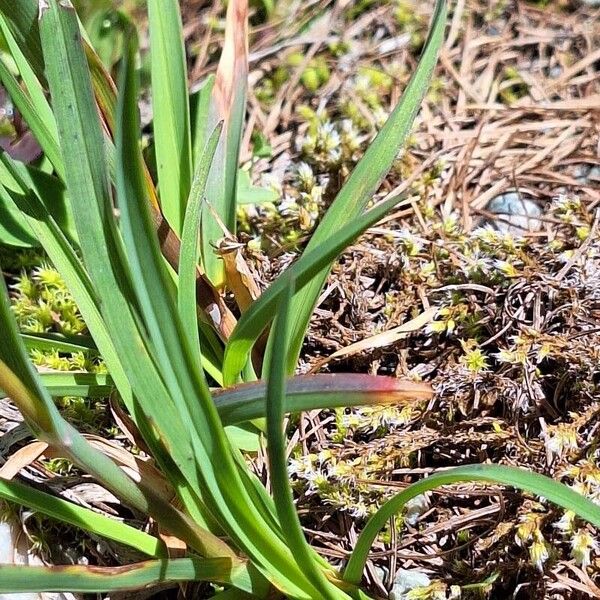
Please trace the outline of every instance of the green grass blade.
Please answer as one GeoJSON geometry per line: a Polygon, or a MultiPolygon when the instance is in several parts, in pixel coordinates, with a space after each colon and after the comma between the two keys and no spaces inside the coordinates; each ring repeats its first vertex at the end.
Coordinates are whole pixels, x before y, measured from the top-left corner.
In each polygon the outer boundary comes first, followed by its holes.
{"type": "MultiPolygon", "coordinates": [[[[324,242],[338,235],[342,227],[360,217],[387,174],[399,152],[403,147],[411,129],[415,117],[428,87],[437,59],[438,52],[442,44],[447,12],[446,0],[437,0],[430,30],[420,61],[407,86],[398,104],[377,136],[353,171],[313,234],[306,249],[307,253],[318,250],[324,242]]],[[[298,292],[293,302],[292,309],[295,319],[291,334],[291,344],[288,354],[287,369],[290,374],[294,372],[307,327],[321,290],[331,266],[327,265],[306,287],[298,292]]]]}
{"type": "Polygon", "coordinates": [[[195,558],[181,558],[183,559],[155,560],[118,567],[90,567],[78,565],[43,567],[0,565],[0,593],[37,592],[63,592],[84,593],[130,591],[149,587],[164,582],[207,581],[233,586],[244,592],[251,593],[256,597],[266,597],[265,581],[253,576],[253,571],[242,565],[233,565],[231,560],[226,558],[201,559],[195,558]]]}
{"type": "Polygon", "coordinates": [[[67,396],[89,398],[107,398],[114,389],[114,384],[109,375],[84,372],[43,372],[39,374],[43,385],[50,395],[54,397],[67,396]]]}
{"type": "MultiPolygon", "coordinates": [[[[200,344],[202,351],[203,368],[214,380],[219,386],[223,387],[222,369],[224,354],[224,348],[213,327],[199,318],[198,321],[200,344]]],[[[196,287],[196,298],[198,298],[199,291],[196,287]]],[[[198,311],[199,317],[202,309],[198,307],[198,311]]]]}
{"type": "Polygon", "coordinates": [[[55,119],[41,86],[38,80],[15,41],[9,28],[4,20],[0,19],[0,26],[10,49],[12,57],[16,64],[27,89],[27,93],[22,87],[1,59],[0,62],[0,80],[17,108],[25,120],[39,144],[59,175],[64,175],[64,167],[58,143],[58,135],[55,119]]]}
{"type": "Polygon", "coordinates": [[[270,367],[266,392],[266,411],[268,452],[273,499],[284,537],[289,547],[294,549],[294,557],[298,565],[315,587],[319,595],[317,597],[327,600],[337,600],[349,597],[329,581],[317,561],[305,538],[295,507],[287,469],[287,442],[284,432],[284,421],[286,398],[286,371],[285,358],[289,340],[290,306],[294,291],[294,281],[286,276],[286,289],[282,296],[280,307],[275,320],[274,327],[277,332],[273,357],[270,367]]]}
{"type": "MultiPolygon", "coordinates": [[[[40,372],[39,376],[44,387],[50,396],[55,397],[69,396],[73,397],[92,398],[107,398],[114,389],[114,384],[109,375],[84,372],[40,372]]],[[[3,393],[0,389],[0,398],[3,393]]]]}
{"type": "Polygon", "coordinates": [[[195,360],[201,365],[201,349],[198,334],[198,319],[196,289],[196,281],[197,269],[200,253],[199,247],[201,207],[209,174],[221,132],[223,127],[219,124],[212,133],[196,166],[189,199],[187,204],[181,240],[179,268],[178,309],[181,320],[189,337],[190,346],[195,354],[195,360]]]}
{"type": "Polygon", "coordinates": [[[124,57],[120,81],[117,114],[117,133],[116,146],[117,158],[116,183],[118,203],[121,210],[121,227],[130,270],[131,299],[139,309],[139,317],[150,341],[150,347],[154,359],[160,367],[160,375],[170,393],[175,409],[178,413],[190,440],[196,440],[198,432],[193,430],[197,423],[189,420],[188,409],[192,410],[193,415],[199,416],[198,410],[193,408],[193,388],[186,390],[184,386],[189,383],[187,345],[188,336],[184,332],[175,309],[175,298],[174,287],[161,255],[145,195],[142,161],[139,143],[139,118],[137,104],[138,89],[134,63],[137,50],[137,41],[132,31],[124,57]]]}
{"type": "MultiPolygon", "coordinates": [[[[355,374],[319,374],[291,377],[286,383],[286,412],[293,413],[321,409],[341,407],[391,404],[401,406],[408,403],[431,399],[432,391],[430,384],[405,381],[390,377],[355,374]]],[[[264,417],[266,412],[266,384],[261,381],[241,385],[213,393],[213,398],[221,419],[225,425],[241,423],[264,417]]]]}
{"type": "MultiPolygon", "coordinates": [[[[240,373],[249,359],[252,347],[273,318],[279,296],[285,289],[285,277],[280,277],[256,300],[240,318],[226,346],[223,374],[226,386],[235,384],[240,373]]],[[[358,236],[381,219],[389,210],[399,202],[399,198],[391,198],[374,207],[352,223],[347,224],[333,237],[324,241],[319,248],[303,254],[301,258],[288,269],[289,276],[294,278],[298,290],[309,283],[317,274],[337,256],[358,236]]]]}
{"type": "MultiPolygon", "coordinates": [[[[79,40],[77,19],[72,9],[59,5],[53,0],[50,7],[43,13],[40,20],[53,106],[57,119],[66,165],[66,184],[71,193],[73,210],[81,242],[81,247],[86,266],[97,282],[107,308],[106,315],[98,315],[96,331],[84,316],[106,361],[110,360],[109,369],[135,420],[140,410],[133,398],[128,374],[123,371],[122,358],[116,351],[117,341],[121,346],[130,347],[137,329],[130,311],[130,302],[126,295],[127,285],[125,276],[113,270],[112,261],[119,262],[119,256],[115,256],[120,243],[113,220],[113,212],[109,186],[107,161],[104,152],[104,140],[92,91],[87,62],[79,40]],[[100,339],[108,341],[106,345],[100,343],[100,339]]],[[[84,280],[82,271],[73,269],[71,262],[63,260],[57,267],[62,272],[65,267],[73,274],[66,282],[71,290],[74,285],[80,288],[84,280]]],[[[57,247],[52,260],[56,263],[55,258],[62,259],[67,251],[55,231],[50,231],[46,241],[57,247]]],[[[166,402],[157,416],[172,417],[171,427],[176,427],[176,416],[169,411],[169,406],[166,402]]],[[[158,395],[153,378],[146,374],[141,382],[147,382],[152,394],[158,395]]],[[[137,367],[142,371],[147,362],[141,352],[136,352],[137,367]]],[[[41,224],[51,226],[47,216],[41,224]]],[[[96,299],[95,305],[100,306],[100,299],[96,299]]],[[[75,294],[75,298],[81,308],[80,300],[75,294]]]]}
{"type": "MultiPolygon", "coordinates": [[[[4,186],[22,196],[33,193],[52,215],[55,221],[67,237],[72,240],[76,240],[76,234],[73,224],[71,213],[63,184],[59,179],[40,170],[13,159],[5,151],[0,151],[0,185],[4,186]]],[[[26,219],[25,215],[21,214],[21,218],[26,219]]]]}
{"type": "Polygon", "coordinates": [[[86,531],[120,543],[136,549],[149,556],[156,557],[166,557],[166,547],[162,541],[125,524],[86,508],[74,504],[32,488],[16,481],[11,481],[0,479],[0,498],[22,505],[48,516],[86,531]]]}
{"type": "Polygon", "coordinates": [[[246,99],[248,72],[248,0],[230,0],[227,9],[224,46],[217,70],[206,128],[208,132],[218,122],[223,121],[224,132],[216,153],[214,164],[207,186],[207,197],[210,201],[210,207],[204,204],[202,219],[202,263],[207,274],[213,284],[219,287],[224,284],[224,272],[223,263],[215,253],[213,244],[223,237],[223,224],[230,232],[235,233],[236,226],[237,180],[240,147],[246,110],[246,99]]]}
{"type": "MultiPolygon", "coordinates": [[[[119,382],[118,386],[122,396],[130,408],[132,407],[131,394],[128,380],[120,364],[98,308],[98,301],[92,284],[82,263],[54,220],[36,196],[31,193],[19,198],[11,196],[4,187],[0,185],[0,194],[14,202],[28,217],[28,223],[62,277],[73,296],[84,319],[114,379],[119,382]]],[[[36,335],[22,336],[28,347],[37,347],[43,349],[57,349],[67,352],[80,350],[80,342],[73,347],[69,340],[58,339],[54,336],[46,334],[44,336],[36,335]]],[[[88,339],[84,345],[88,347],[93,346],[88,339]]],[[[0,155],[1,159],[8,158],[0,155]]]]}
{"type": "Polygon", "coordinates": [[[391,517],[398,513],[410,499],[441,486],[455,483],[479,481],[507,485],[545,498],[563,508],[574,511],[578,516],[588,521],[597,527],[600,526],[600,507],[572,489],[545,476],[524,469],[495,465],[470,465],[451,469],[436,473],[410,486],[389,500],[370,518],[358,539],[354,550],[344,572],[344,580],[350,583],[358,584],[360,582],[370,549],[376,537],[391,517]]]}
{"type": "MultiPolygon", "coordinates": [[[[122,398],[142,433],[146,433],[145,438],[158,461],[169,474],[173,485],[180,488],[186,484],[178,477],[177,468],[170,460],[160,443],[144,429],[145,421],[136,401],[128,378],[98,309],[94,291],[83,266],[56,224],[43,206],[31,194],[18,200],[19,205],[31,216],[29,222],[53,263],[59,271],[75,299],[87,325],[90,330],[107,365],[112,378],[115,382],[122,398]]],[[[168,513],[171,530],[189,528],[193,535],[191,539],[187,538],[184,530],[179,537],[189,540],[191,545],[197,549],[205,548],[202,531],[197,531],[195,526],[186,522],[186,518],[170,506],[157,506],[155,515],[168,513]]],[[[170,413],[167,405],[163,404],[155,411],[158,423],[163,414],[172,427],[176,427],[176,417],[170,413]]],[[[137,365],[141,364],[142,356],[134,351],[132,359],[138,361],[137,365]]],[[[189,508],[198,516],[193,506],[189,508]]],[[[110,299],[114,301],[114,294],[110,294],[110,299]]],[[[40,340],[36,340],[34,344],[39,345],[40,340]]],[[[3,189],[0,185],[0,194],[3,189]]],[[[56,347],[60,347],[60,341],[56,347]]]]}
{"type": "MultiPolygon", "coordinates": [[[[81,266],[68,248],[68,244],[56,226],[52,226],[52,221],[48,221],[44,226],[40,226],[41,237],[47,242],[44,246],[71,290],[79,290],[74,295],[87,323],[93,322],[99,329],[96,339],[105,343],[98,344],[103,351],[103,357],[111,369],[112,377],[120,377],[122,386],[119,391],[129,393],[129,401],[128,406],[132,408],[132,415],[137,416],[136,404],[131,396],[131,392],[128,381],[112,346],[104,345],[110,343],[94,304],[89,297],[85,288],[85,276],[80,270],[81,266]],[[80,303],[79,297],[86,301],[80,303]]],[[[140,509],[149,511],[158,519],[164,517],[173,533],[179,532],[181,539],[189,539],[191,545],[199,549],[207,546],[202,539],[203,533],[197,529],[193,523],[188,523],[186,517],[170,506],[153,497],[150,492],[149,499],[152,505],[147,505],[144,499],[140,509]],[[188,533],[192,535],[191,539],[186,537],[185,532],[188,528],[188,533]]],[[[175,486],[176,485],[175,468],[173,464],[168,471],[175,486]]],[[[134,418],[139,428],[143,430],[144,422],[134,418]]],[[[77,433],[74,440],[80,445],[81,440],[77,433]]],[[[154,456],[160,458],[160,454],[154,456]]]]}
{"type": "Polygon", "coordinates": [[[215,82],[215,74],[209,74],[202,83],[198,90],[190,96],[192,127],[193,161],[196,169],[204,151],[209,131],[208,132],[209,114],[212,95],[215,82]]]}
{"type": "Polygon", "coordinates": [[[180,12],[177,0],[148,0],[151,59],[153,122],[156,157],[162,211],[173,229],[179,234],[182,228],[184,215],[192,177],[192,155],[190,133],[190,116],[187,83],[187,72],[180,12]]]}
{"type": "Polygon", "coordinates": [[[26,220],[20,212],[14,208],[14,205],[6,193],[0,193],[0,244],[17,247],[35,247],[39,245],[26,220]]]}
{"type": "Polygon", "coordinates": [[[39,33],[38,22],[38,18],[39,4],[38,0],[20,0],[16,2],[13,0],[0,0],[0,12],[6,20],[16,41],[23,52],[38,78],[43,82],[44,74],[44,62],[39,33]]]}

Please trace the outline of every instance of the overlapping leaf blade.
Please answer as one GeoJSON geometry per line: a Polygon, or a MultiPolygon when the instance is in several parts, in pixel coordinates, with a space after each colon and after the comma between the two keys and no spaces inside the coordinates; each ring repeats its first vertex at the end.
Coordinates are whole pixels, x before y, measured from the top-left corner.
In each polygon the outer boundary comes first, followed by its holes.
{"type": "MultiPolygon", "coordinates": [[[[132,67],[136,46],[132,43],[127,51],[121,83],[117,126],[117,188],[122,220],[123,238],[131,270],[130,283],[140,318],[158,362],[161,376],[168,385],[171,395],[170,402],[174,405],[184,424],[185,433],[193,448],[192,460],[199,480],[193,489],[202,490],[202,497],[212,515],[239,547],[247,553],[262,572],[284,590],[295,596],[310,598],[314,589],[294,561],[290,551],[282,542],[278,534],[265,524],[260,509],[254,503],[253,485],[246,469],[239,469],[198,364],[194,362],[177,310],[148,210],[148,203],[144,201],[143,178],[138,140],[137,85],[132,67]]],[[[175,446],[178,440],[170,433],[165,439],[175,446]]]]}
{"type": "Polygon", "coordinates": [[[59,175],[64,173],[62,158],[58,144],[58,136],[55,119],[40,83],[34,72],[14,38],[10,29],[4,20],[4,16],[0,16],[0,26],[7,42],[13,59],[19,70],[27,91],[22,88],[16,78],[2,60],[0,60],[0,79],[18,110],[34,133],[39,144],[59,175]]]}
{"type": "MultiPolygon", "coordinates": [[[[66,457],[91,474],[126,501],[129,505],[147,513],[155,512],[156,498],[149,497],[106,456],[91,446],[78,431],[65,421],[44,388],[28,359],[24,345],[17,331],[15,322],[10,310],[6,286],[3,279],[0,288],[0,319],[5,343],[0,346],[0,386],[11,398],[19,408],[29,426],[40,439],[62,450],[66,457]]],[[[166,507],[167,513],[175,512],[166,507]]]]}
{"type": "Polygon", "coordinates": [[[44,68],[44,64],[39,33],[38,22],[38,16],[39,4],[38,0],[20,0],[16,2],[13,0],[0,0],[0,11],[5,17],[16,41],[32,67],[36,75],[43,80],[44,68]]]}
{"type": "MultiPolygon", "coordinates": [[[[179,489],[200,489],[191,442],[186,428],[158,371],[139,326],[139,306],[131,291],[131,278],[113,213],[103,135],[100,125],[85,55],[80,42],[78,23],[73,9],[55,0],[51,0],[47,9],[41,13],[40,29],[43,40],[47,73],[65,161],[66,183],[71,198],[84,261],[95,283],[102,310],[102,317],[133,394],[132,415],[160,464],[172,476],[174,485],[179,489]],[[163,434],[164,430],[172,432],[172,446],[163,434]],[[137,398],[144,398],[144,403],[137,402],[137,398]]],[[[200,552],[215,556],[231,554],[229,548],[217,539],[200,530],[181,515],[176,514],[170,527],[172,531],[187,541],[200,552]]],[[[187,506],[194,515],[201,509],[201,501],[193,493],[185,498],[197,504],[187,506]]]]}
{"type": "MultiPolygon", "coordinates": [[[[287,279],[280,277],[255,301],[241,317],[226,347],[225,360],[223,370],[225,385],[233,385],[249,358],[253,345],[273,318],[279,297],[285,289],[287,279]]],[[[380,220],[393,206],[399,202],[399,198],[390,198],[371,209],[355,222],[346,225],[333,237],[323,242],[318,249],[304,253],[302,257],[288,269],[289,276],[296,281],[296,289],[300,290],[312,280],[328,264],[337,256],[360,234],[380,220]]]]}

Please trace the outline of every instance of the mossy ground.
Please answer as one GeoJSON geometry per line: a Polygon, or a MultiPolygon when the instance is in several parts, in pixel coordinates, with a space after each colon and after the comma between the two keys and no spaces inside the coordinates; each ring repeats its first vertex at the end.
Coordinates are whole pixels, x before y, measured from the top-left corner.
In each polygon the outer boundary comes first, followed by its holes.
{"type": "MultiPolygon", "coordinates": [[[[466,0],[454,6],[440,63],[410,140],[377,196],[404,194],[395,212],[347,251],[332,272],[310,327],[299,370],[378,373],[433,382],[437,394],[429,404],[306,414],[289,426],[295,446],[290,466],[298,496],[298,506],[312,543],[334,563],[344,560],[366,518],[386,496],[438,468],[484,461],[522,466],[554,477],[600,500],[600,468],[597,444],[600,409],[600,248],[596,208],[600,199],[597,104],[600,85],[597,62],[585,61],[600,42],[599,14],[574,1],[524,2],[466,0]],[[493,226],[503,219],[484,210],[491,199],[512,189],[543,207],[539,230],[525,235],[498,232],[493,226]],[[421,326],[391,342],[323,363],[324,357],[422,316],[430,315],[421,326]]],[[[256,2],[251,46],[251,84],[244,161],[254,181],[278,190],[279,202],[239,209],[240,240],[246,244],[246,259],[265,286],[293,259],[402,92],[418,58],[432,2],[365,0],[352,2],[277,3],[265,26],[265,4],[256,2]]],[[[376,544],[366,577],[373,592],[385,595],[400,568],[427,574],[431,585],[411,591],[405,598],[576,598],[599,597],[600,557],[597,531],[543,500],[500,488],[460,485],[431,495],[396,519],[376,544]]],[[[74,307],[41,258],[26,254],[25,276],[19,276],[21,265],[5,265],[15,276],[15,309],[23,328],[71,332],[84,329],[74,307]]],[[[183,2],[193,84],[214,67],[221,36],[221,14],[200,0],[183,2]]],[[[102,403],[83,401],[75,406],[91,429],[124,441],[102,403]]],[[[84,357],[40,356],[36,363],[43,367],[101,369],[101,362],[84,357]]],[[[38,461],[28,468],[60,482],[72,475],[67,466],[38,461]]],[[[89,502],[110,512],[112,504],[100,494],[89,502]]],[[[105,548],[90,560],[111,561],[105,548]]],[[[67,399],[64,410],[75,410],[67,399]]]]}

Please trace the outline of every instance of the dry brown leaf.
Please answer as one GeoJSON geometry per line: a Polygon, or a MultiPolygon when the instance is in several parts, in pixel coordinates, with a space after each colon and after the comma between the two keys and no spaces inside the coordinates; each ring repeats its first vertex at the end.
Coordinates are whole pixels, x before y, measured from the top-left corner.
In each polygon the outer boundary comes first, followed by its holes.
{"type": "Polygon", "coordinates": [[[171,502],[175,496],[173,489],[158,469],[150,462],[132,454],[125,449],[96,435],[86,434],[84,437],[96,448],[100,450],[114,461],[135,481],[150,489],[166,501],[171,502]]]}
{"type": "Polygon", "coordinates": [[[415,318],[399,326],[352,344],[335,352],[329,356],[316,363],[310,370],[311,373],[315,373],[332,360],[344,356],[348,356],[366,350],[388,346],[416,331],[420,329],[432,321],[438,309],[432,306],[415,318]]]}
{"type": "Polygon", "coordinates": [[[260,295],[260,290],[241,252],[242,245],[229,239],[223,239],[217,251],[223,260],[225,268],[227,286],[233,293],[237,304],[242,314],[260,295]]]}
{"type": "Polygon", "coordinates": [[[248,0],[230,0],[226,17],[225,42],[216,75],[213,97],[220,117],[228,125],[234,97],[237,89],[237,81],[246,81],[248,72],[248,32],[247,28],[248,16],[248,0]]]}
{"type": "Polygon", "coordinates": [[[159,531],[159,536],[164,542],[167,547],[169,558],[182,558],[186,556],[187,548],[187,544],[178,538],[167,533],[163,531],[159,531]]]}
{"type": "Polygon", "coordinates": [[[11,455],[0,469],[0,479],[11,480],[24,468],[28,466],[41,457],[48,450],[48,444],[40,441],[35,441],[19,449],[11,455]]]}
{"type": "Polygon", "coordinates": [[[117,393],[112,393],[109,399],[109,404],[112,415],[119,428],[130,442],[131,444],[136,446],[150,456],[151,453],[147,446],[136,425],[129,415],[124,409],[117,398],[117,393]]]}

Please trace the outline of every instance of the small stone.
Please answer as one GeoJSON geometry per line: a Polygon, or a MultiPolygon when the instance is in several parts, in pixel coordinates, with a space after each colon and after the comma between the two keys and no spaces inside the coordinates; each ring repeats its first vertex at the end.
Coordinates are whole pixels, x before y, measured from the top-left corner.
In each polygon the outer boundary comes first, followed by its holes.
{"type": "Polygon", "coordinates": [[[425,494],[421,494],[406,502],[405,507],[404,518],[405,522],[411,526],[415,526],[420,516],[427,511],[430,505],[427,497],[425,494]]]}
{"type": "Polygon", "coordinates": [[[584,185],[597,184],[600,180],[600,165],[595,165],[583,164],[576,167],[574,172],[574,176],[578,183],[584,185]]]}
{"type": "Polygon", "coordinates": [[[408,597],[408,593],[415,589],[428,586],[431,582],[430,578],[423,572],[416,570],[399,569],[396,574],[393,586],[389,596],[390,600],[406,600],[408,597]]]}
{"type": "Polygon", "coordinates": [[[512,191],[497,196],[490,201],[486,208],[490,212],[496,214],[501,218],[493,221],[492,224],[496,229],[504,233],[511,233],[517,235],[522,235],[528,232],[538,231],[541,229],[542,223],[539,218],[542,213],[540,206],[532,200],[526,198],[516,192],[512,191]]]}
{"type": "Polygon", "coordinates": [[[553,65],[549,70],[548,74],[550,78],[557,78],[561,76],[563,72],[562,66],[558,65],[553,65]]]}

